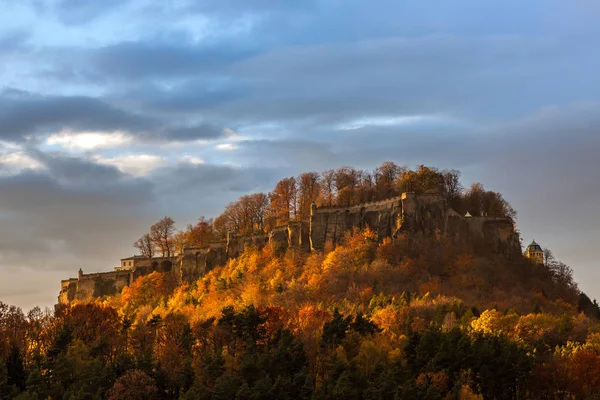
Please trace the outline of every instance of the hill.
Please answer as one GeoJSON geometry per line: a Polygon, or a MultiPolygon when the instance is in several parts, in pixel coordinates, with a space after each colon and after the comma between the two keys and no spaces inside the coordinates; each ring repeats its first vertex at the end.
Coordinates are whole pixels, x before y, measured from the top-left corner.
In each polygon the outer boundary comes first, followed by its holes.
{"type": "MultiPolygon", "coordinates": [[[[115,294],[75,300],[57,308],[54,314],[33,310],[26,316],[20,310],[0,304],[0,392],[24,398],[172,398],[197,399],[487,399],[589,398],[600,394],[600,333],[598,333],[599,306],[579,291],[569,267],[553,259],[548,251],[543,265],[508,251],[483,238],[441,233],[438,225],[425,222],[437,218],[433,213],[386,237],[370,225],[346,229],[335,240],[325,240],[321,249],[281,245],[276,240],[259,245],[249,243],[219,265],[204,270],[202,276],[178,282],[171,271],[145,273],[115,294]]],[[[410,181],[416,195],[436,190],[448,205],[471,215],[513,219],[516,214],[502,196],[475,188],[449,196],[447,184],[437,178],[445,173],[424,166],[417,171],[404,170],[392,176],[396,188],[410,181]]],[[[190,228],[200,241],[215,240],[227,230],[218,227],[238,221],[237,232],[256,235],[257,220],[246,226],[226,213],[208,227],[202,224],[204,236],[190,228]]],[[[322,207],[352,207],[355,200],[344,200],[349,190],[338,188],[334,199],[320,189],[318,198],[322,207]]],[[[276,195],[271,195],[269,218],[293,219],[276,195]]],[[[353,185],[354,199],[362,189],[353,185]]]]}

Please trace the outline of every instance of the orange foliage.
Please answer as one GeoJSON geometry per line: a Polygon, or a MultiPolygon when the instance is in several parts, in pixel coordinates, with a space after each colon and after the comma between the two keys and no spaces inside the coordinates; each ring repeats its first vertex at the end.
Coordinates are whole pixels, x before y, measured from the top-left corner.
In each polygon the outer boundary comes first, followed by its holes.
{"type": "Polygon", "coordinates": [[[126,312],[133,312],[141,306],[146,305],[157,306],[161,300],[170,294],[173,289],[173,283],[169,282],[166,274],[155,271],[148,275],[137,279],[129,286],[123,289],[121,298],[126,312]]]}

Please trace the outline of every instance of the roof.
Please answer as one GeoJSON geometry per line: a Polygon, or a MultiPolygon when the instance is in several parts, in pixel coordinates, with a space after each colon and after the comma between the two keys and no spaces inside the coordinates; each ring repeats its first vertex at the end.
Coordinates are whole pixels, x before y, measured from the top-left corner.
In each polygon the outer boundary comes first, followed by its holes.
{"type": "Polygon", "coordinates": [[[543,250],[540,245],[533,240],[531,244],[527,247],[527,251],[543,251],[543,250]]]}
{"type": "Polygon", "coordinates": [[[145,259],[146,257],[139,255],[135,255],[133,256],[121,259],[121,261],[129,260],[140,259],[145,259]]]}

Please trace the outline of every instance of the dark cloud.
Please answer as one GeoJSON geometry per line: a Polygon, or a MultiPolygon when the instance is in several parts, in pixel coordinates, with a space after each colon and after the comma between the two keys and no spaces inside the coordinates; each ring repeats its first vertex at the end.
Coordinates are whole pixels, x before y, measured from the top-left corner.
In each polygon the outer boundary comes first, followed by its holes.
{"type": "Polygon", "coordinates": [[[191,43],[162,43],[154,41],[140,41],[136,42],[126,42],[104,47],[90,52],[91,60],[81,67],[89,68],[112,78],[127,79],[134,78],[138,80],[150,77],[175,77],[200,75],[209,73],[216,74],[224,66],[251,56],[257,52],[247,48],[236,48],[235,43],[220,43],[213,45],[199,45],[191,43]]]}
{"type": "Polygon", "coordinates": [[[81,96],[43,96],[31,93],[10,90],[3,92],[0,96],[0,135],[3,139],[14,140],[22,139],[25,135],[48,134],[63,129],[101,131],[123,130],[135,133],[149,129],[155,124],[152,118],[139,116],[114,107],[98,99],[81,96]]]}
{"type": "Polygon", "coordinates": [[[132,102],[137,104],[148,112],[158,112],[168,116],[176,114],[182,115],[199,112],[205,112],[217,114],[220,107],[233,100],[245,97],[247,90],[247,84],[240,80],[228,77],[210,79],[206,78],[186,80],[182,83],[171,85],[168,89],[156,84],[147,83],[120,93],[114,97],[120,101],[132,102]]]}
{"type": "Polygon", "coordinates": [[[93,187],[101,190],[106,186],[110,186],[123,180],[130,179],[116,168],[112,166],[103,165],[96,162],[62,153],[51,153],[38,151],[34,151],[30,154],[46,168],[46,173],[59,182],[64,182],[70,186],[82,186],[85,188],[89,186],[90,182],[94,183],[93,187]]]}
{"type": "Polygon", "coordinates": [[[211,123],[176,125],[147,114],[135,113],[120,107],[111,105],[100,99],[81,96],[44,96],[16,90],[9,89],[0,94],[0,136],[3,140],[22,141],[28,136],[45,135],[63,130],[76,131],[122,131],[137,136],[142,140],[152,140],[172,141],[207,139],[215,139],[227,135],[222,129],[211,123]]]}

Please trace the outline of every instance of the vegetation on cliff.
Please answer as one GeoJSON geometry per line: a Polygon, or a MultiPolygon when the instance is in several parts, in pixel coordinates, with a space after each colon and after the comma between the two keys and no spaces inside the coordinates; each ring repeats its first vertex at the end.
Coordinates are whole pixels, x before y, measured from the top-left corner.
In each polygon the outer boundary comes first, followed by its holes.
{"type": "MultiPolygon", "coordinates": [[[[576,287],[570,268],[548,256],[544,265],[536,265],[524,258],[509,259],[472,243],[458,243],[442,237],[408,234],[379,242],[369,229],[348,233],[341,245],[310,253],[294,248],[246,248],[240,256],[217,267],[192,284],[176,286],[168,274],[154,273],[139,278],[117,295],[59,307],[54,314],[35,309],[24,315],[19,309],[0,303],[0,398],[43,399],[367,399],[585,399],[600,395],[600,308],[576,287]]],[[[460,201],[471,198],[461,193],[460,201]]]]}
{"type": "Polygon", "coordinates": [[[271,192],[243,195],[238,200],[227,205],[222,213],[213,220],[203,216],[194,224],[189,224],[184,230],[176,231],[173,219],[166,217],[152,225],[148,233],[144,234],[133,245],[143,256],[150,257],[155,255],[170,256],[182,253],[184,247],[202,247],[214,240],[223,239],[229,231],[238,235],[270,232],[275,226],[284,225],[291,221],[305,221],[309,218],[311,203],[320,206],[337,206],[344,207],[392,198],[404,192],[413,192],[417,194],[432,193],[441,194],[450,208],[464,216],[467,212],[474,216],[506,217],[515,218],[516,212],[500,193],[486,190],[481,183],[474,183],[466,190],[460,182],[460,172],[456,170],[442,170],[422,165],[414,170],[388,161],[383,163],[373,171],[359,170],[348,167],[318,172],[309,172],[280,180],[271,192]]]}

